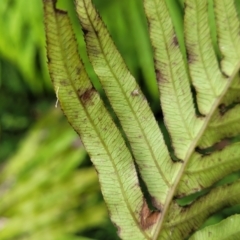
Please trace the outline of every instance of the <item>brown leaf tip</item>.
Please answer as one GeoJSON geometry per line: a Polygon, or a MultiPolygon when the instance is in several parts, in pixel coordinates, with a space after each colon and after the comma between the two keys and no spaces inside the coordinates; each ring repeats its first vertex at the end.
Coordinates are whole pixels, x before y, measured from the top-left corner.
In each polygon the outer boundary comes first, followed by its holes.
{"type": "Polygon", "coordinates": [[[146,200],[145,199],[140,213],[140,224],[143,230],[144,230],[150,227],[156,223],[160,216],[160,211],[150,211],[150,210],[147,204],[146,200]]]}

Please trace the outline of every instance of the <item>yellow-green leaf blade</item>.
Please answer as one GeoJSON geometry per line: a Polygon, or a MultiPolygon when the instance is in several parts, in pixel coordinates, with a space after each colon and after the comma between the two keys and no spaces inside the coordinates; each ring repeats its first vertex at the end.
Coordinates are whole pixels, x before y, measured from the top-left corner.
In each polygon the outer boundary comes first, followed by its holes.
{"type": "Polygon", "coordinates": [[[169,189],[176,175],[177,164],[172,163],[166,146],[159,128],[146,100],[135,80],[127,69],[106,28],[96,11],[90,0],[80,1],[76,0],[76,8],[83,30],[89,56],[94,69],[98,76],[113,108],[117,115],[126,134],[130,144],[141,175],[146,184],[151,195],[154,199],[154,203],[159,209],[163,206],[169,189]]]}
{"type": "Polygon", "coordinates": [[[202,148],[206,148],[210,147],[221,140],[234,137],[240,134],[240,105],[238,104],[232,108],[224,112],[224,106],[222,106],[222,109],[217,109],[212,118],[208,126],[199,143],[199,147],[202,148]]]}
{"type": "Polygon", "coordinates": [[[193,202],[187,206],[181,207],[174,201],[172,203],[169,210],[169,213],[165,220],[163,228],[159,236],[158,240],[169,240],[170,236],[174,239],[184,239],[189,236],[193,229],[198,229],[210,215],[226,207],[232,206],[240,204],[240,189],[239,187],[240,181],[238,180],[233,183],[224,186],[220,186],[212,190],[206,195],[193,202]]]}
{"type": "Polygon", "coordinates": [[[225,176],[232,173],[234,171],[240,170],[240,143],[233,143],[225,147],[223,142],[222,149],[217,150],[209,155],[205,155],[198,153],[194,153],[190,159],[189,163],[181,180],[180,181],[177,191],[177,195],[186,195],[202,190],[211,186],[215,183],[220,180],[225,176]]]}
{"type": "Polygon", "coordinates": [[[153,48],[157,80],[160,92],[161,104],[163,110],[165,123],[171,136],[173,148],[177,157],[183,160],[185,159],[187,152],[192,142],[199,130],[202,124],[196,117],[191,94],[189,82],[182,55],[180,51],[178,43],[170,16],[164,0],[145,0],[144,3],[145,9],[149,24],[149,30],[153,48]]]}
{"type": "Polygon", "coordinates": [[[233,81],[233,82],[230,87],[228,91],[221,102],[224,106],[228,106],[232,104],[233,103],[235,103],[240,102],[240,73],[238,73],[233,81]]]}
{"type": "Polygon", "coordinates": [[[240,238],[240,227],[239,229],[240,221],[240,215],[236,213],[236,215],[231,216],[223,220],[217,224],[211,225],[204,228],[196,232],[189,240],[235,240],[239,240],[240,238]]]}
{"type": "Polygon", "coordinates": [[[214,0],[216,21],[217,31],[219,46],[223,58],[221,62],[221,66],[222,70],[226,75],[230,76],[232,73],[240,58],[240,37],[239,33],[240,29],[240,24],[235,5],[234,0],[214,0]]]}
{"type": "Polygon", "coordinates": [[[198,108],[201,113],[205,115],[210,111],[213,104],[215,100],[221,93],[224,87],[227,83],[226,78],[222,74],[218,66],[218,63],[215,54],[213,46],[211,41],[210,30],[208,22],[207,0],[186,0],[185,3],[185,15],[184,19],[185,25],[185,36],[187,48],[189,68],[192,82],[197,92],[197,102],[198,108]]]}
{"type": "MultiPolygon", "coordinates": [[[[117,225],[121,239],[150,239],[149,232],[144,232],[141,228],[141,211],[144,203],[135,168],[131,155],[119,131],[114,124],[100,99],[98,94],[94,89],[88,78],[77,53],[77,47],[76,43],[69,19],[66,14],[55,9],[53,1],[44,0],[45,12],[45,22],[47,38],[47,46],[49,61],[49,70],[62,107],[70,123],[79,134],[99,174],[99,178],[104,198],[107,204],[113,221],[117,225]]],[[[151,232],[151,227],[147,230],[151,232]]]]}

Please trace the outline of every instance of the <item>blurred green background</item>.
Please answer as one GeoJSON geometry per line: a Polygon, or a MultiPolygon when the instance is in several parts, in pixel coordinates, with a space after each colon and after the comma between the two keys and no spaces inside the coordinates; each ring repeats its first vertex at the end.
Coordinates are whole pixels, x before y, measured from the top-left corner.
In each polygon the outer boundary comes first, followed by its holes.
{"type": "MultiPolygon", "coordinates": [[[[68,124],[59,107],[55,109],[56,97],[47,71],[46,58],[42,0],[27,1],[23,0],[0,0],[0,24],[1,28],[0,47],[0,186],[0,240],[85,240],[89,239],[106,240],[118,239],[115,228],[109,219],[107,211],[101,195],[96,173],[77,135],[68,124]]],[[[156,117],[161,117],[158,92],[154,73],[151,49],[147,32],[147,25],[141,0],[95,0],[94,2],[106,23],[109,30],[131,73],[135,76],[147,98],[156,117]]],[[[87,58],[85,46],[74,8],[73,0],[58,0],[58,7],[69,12],[79,45],[79,49],[89,75],[94,84],[103,95],[97,78],[87,58]]],[[[183,0],[169,0],[167,2],[177,33],[181,48],[184,54],[182,17],[183,13],[183,0]]]]}

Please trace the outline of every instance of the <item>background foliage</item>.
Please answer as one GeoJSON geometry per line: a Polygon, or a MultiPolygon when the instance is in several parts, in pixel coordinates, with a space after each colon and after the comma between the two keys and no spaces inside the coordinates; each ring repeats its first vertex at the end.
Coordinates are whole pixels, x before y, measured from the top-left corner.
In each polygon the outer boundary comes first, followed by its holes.
{"type": "MultiPolygon", "coordinates": [[[[84,149],[78,137],[66,121],[59,108],[54,107],[56,100],[46,67],[45,44],[43,21],[42,4],[41,0],[29,1],[27,5],[24,0],[2,0],[0,4],[0,24],[1,28],[0,49],[0,78],[1,83],[0,94],[0,110],[1,134],[0,157],[1,170],[0,181],[0,240],[15,239],[55,239],[64,240],[87,239],[117,239],[114,226],[110,222],[100,192],[96,174],[84,149]]],[[[148,99],[156,117],[161,119],[161,112],[159,108],[158,92],[155,84],[151,49],[147,32],[147,27],[141,2],[137,0],[107,0],[103,1],[94,0],[131,72],[136,77],[148,99]]],[[[87,59],[85,47],[74,10],[73,1],[60,0],[58,6],[69,11],[79,44],[79,50],[83,58],[89,74],[95,85],[101,91],[98,80],[87,59]]],[[[183,13],[183,0],[169,0],[167,2],[180,40],[182,36],[182,26],[181,17],[183,13]]],[[[239,212],[239,207],[223,211],[212,217],[206,224],[216,222],[235,212],[239,212]]],[[[239,178],[238,173],[232,177],[239,178]]]]}

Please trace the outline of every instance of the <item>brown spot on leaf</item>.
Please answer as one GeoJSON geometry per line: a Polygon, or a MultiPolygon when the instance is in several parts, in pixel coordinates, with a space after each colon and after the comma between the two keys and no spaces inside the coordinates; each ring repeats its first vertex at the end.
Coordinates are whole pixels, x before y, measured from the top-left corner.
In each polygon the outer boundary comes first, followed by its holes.
{"type": "Polygon", "coordinates": [[[80,89],[79,88],[77,92],[79,97],[79,98],[84,104],[90,101],[91,100],[93,95],[96,91],[93,87],[90,88],[86,90],[86,91],[82,93],[82,90],[80,89]]]}
{"type": "Polygon", "coordinates": [[[159,83],[166,82],[166,80],[159,69],[156,69],[155,72],[158,84],[159,83]]]}
{"type": "Polygon", "coordinates": [[[158,219],[161,213],[158,211],[150,211],[148,206],[146,202],[146,200],[145,199],[140,213],[140,223],[143,230],[144,230],[150,227],[157,222],[158,219]]]}
{"type": "Polygon", "coordinates": [[[60,83],[62,86],[68,86],[69,84],[68,80],[61,80],[60,83]]]}
{"type": "Polygon", "coordinates": [[[187,59],[189,64],[194,63],[196,59],[194,55],[194,54],[191,53],[191,51],[187,51],[187,59]]]}
{"type": "Polygon", "coordinates": [[[216,150],[220,151],[226,147],[227,146],[231,144],[231,140],[229,139],[223,139],[223,140],[219,142],[214,145],[214,150],[216,150]]]}
{"type": "Polygon", "coordinates": [[[173,45],[177,47],[178,45],[179,47],[179,44],[176,34],[174,34],[172,44],[173,42],[173,45]]]}

